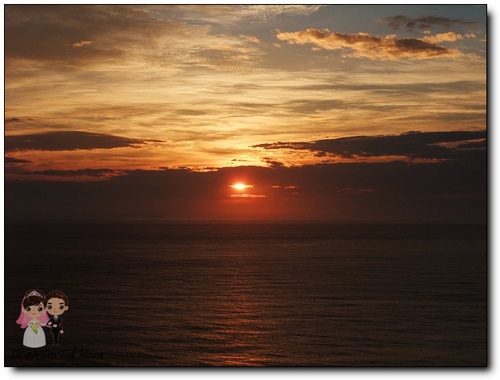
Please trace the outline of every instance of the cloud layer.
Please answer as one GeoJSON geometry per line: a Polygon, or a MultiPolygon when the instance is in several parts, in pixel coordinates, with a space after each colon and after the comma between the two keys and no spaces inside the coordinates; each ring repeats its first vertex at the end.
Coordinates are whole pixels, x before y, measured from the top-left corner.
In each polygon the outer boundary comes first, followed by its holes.
{"type": "MultiPolygon", "coordinates": [[[[431,8],[437,17],[454,15],[454,20],[469,18],[478,22],[473,28],[455,23],[456,29],[420,32],[419,38],[401,38],[415,35],[404,30],[396,36],[387,36],[388,26],[378,21],[395,14],[393,6],[381,6],[375,14],[365,6],[269,5],[5,5],[5,74],[7,178],[21,180],[43,178],[53,180],[105,178],[130,169],[189,168],[200,171],[232,166],[257,165],[277,168],[342,160],[383,160],[385,156],[359,155],[354,158],[328,151],[329,143],[313,147],[311,143],[340,137],[367,135],[394,135],[408,130],[433,131],[463,130],[484,128],[486,117],[486,60],[449,59],[444,62],[435,58],[461,58],[473,53],[485,57],[484,33],[485,25],[484,11],[476,7],[453,8],[453,13],[445,7],[408,7],[408,15],[415,18],[431,8]],[[251,147],[276,141],[309,142],[307,149],[268,149],[251,147]],[[90,170],[115,169],[99,177],[90,170]],[[293,32],[278,34],[283,40],[276,39],[276,30],[293,32]],[[326,30],[336,18],[335,31],[326,30]]],[[[444,20],[430,19],[436,25],[444,20]]]]}

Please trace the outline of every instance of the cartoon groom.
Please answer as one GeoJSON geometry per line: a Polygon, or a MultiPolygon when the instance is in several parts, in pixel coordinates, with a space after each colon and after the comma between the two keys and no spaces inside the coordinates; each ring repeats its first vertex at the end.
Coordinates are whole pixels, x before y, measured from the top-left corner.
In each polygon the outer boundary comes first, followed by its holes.
{"type": "Polygon", "coordinates": [[[68,302],[68,296],[63,292],[58,290],[54,290],[56,291],[49,292],[46,296],[47,303],[46,310],[50,315],[51,317],[45,326],[49,327],[51,332],[53,336],[53,345],[59,345],[59,334],[64,334],[63,327],[63,322],[60,316],[69,309],[68,302]]]}

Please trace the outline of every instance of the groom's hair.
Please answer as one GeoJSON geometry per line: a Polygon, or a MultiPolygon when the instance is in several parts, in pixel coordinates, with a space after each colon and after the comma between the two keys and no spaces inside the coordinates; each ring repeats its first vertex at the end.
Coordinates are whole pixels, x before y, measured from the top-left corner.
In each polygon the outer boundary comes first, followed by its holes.
{"type": "Polygon", "coordinates": [[[69,301],[68,297],[64,292],[57,290],[56,290],[48,293],[45,297],[46,301],[48,301],[52,298],[58,298],[63,300],[65,304],[65,306],[68,306],[68,301],[69,301]]]}

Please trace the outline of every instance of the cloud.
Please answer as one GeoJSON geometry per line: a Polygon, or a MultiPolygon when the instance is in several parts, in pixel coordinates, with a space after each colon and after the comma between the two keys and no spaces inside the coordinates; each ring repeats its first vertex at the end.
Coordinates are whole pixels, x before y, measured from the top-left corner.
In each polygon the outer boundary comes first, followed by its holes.
{"type": "Polygon", "coordinates": [[[18,118],[14,117],[12,118],[6,118],[5,121],[6,125],[8,123],[19,123],[24,121],[25,120],[18,118]]]}
{"type": "Polygon", "coordinates": [[[453,42],[465,38],[461,35],[453,32],[448,32],[446,33],[439,34],[432,36],[426,36],[422,38],[422,41],[435,44],[443,42],[453,42]]]}
{"type": "Polygon", "coordinates": [[[273,21],[281,16],[296,17],[300,16],[305,17],[310,15],[320,9],[323,5],[286,4],[236,5],[228,5],[220,4],[216,5],[204,4],[190,4],[188,5],[171,5],[147,6],[150,10],[158,14],[163,14],[171,18],[175,17],[184,22],[196,24],[222,25],[227,26],[239,25],[245,22],[262,23],[273,21]]]}
{"type": "Polygon", "coordinates": [[[27,175],[48,176],[53,177],[71,178],[80,177],[109,177],[113,175],[119,175],[123,172],[110,169],[77,169],[75,170],[51,170],[39,171],[25,172],[22,174],[27,175]]]}
{"type": "Polygon", "coordinates": [[[257,43],[257,44],[261,42],[260,39],[254,36],[240,35],[241,38],[248,41],[255,43],[257,43]]]}
{"type": "Polygon", "coordinates": [[[320,101],[316,100],[298,100],[290,102],[291,109],[295,112],[308,114],[314,112],[327,111],[333,109],[341,109],[349,107],[344,101],[335,99],[325,100],[320,101]]]}
{"type": "Polygon", "coordinates": [[[398,30],[404,28],[409,31],[422,30],[439,27],[440,28],[448,29],[457,25],[475,25],[476,22],[469,21],[462,19],[455,19],[447,17],[433,16],[428,16],[414,17],[402,15],[385,17],[383,20],[394,30],[398,30]]]}
{"type": "Polygon", "coordinates": [[[226,197],[231,198],[247,198],[252,199],[263,198],[267,198],[267,196],[266,195],[258,194],[230,194],[226,197]]]}
{"type": "Polygon", "coordinates": [[[292,150],[306,150],[315,152],[319,156],[333,155],[344,158],[368,158],[392,156],[402,159],[457,159],[476,154],[478,150],[466,151],[461,146],[445,145],[451,143],[463,142],[467,148],[479,149],[482,156],[485,152],[486,131],[458,131],[456,132],[409,132],[398,135],[378,136],[362,136],[320,140],[309,142],[284,142],[255,145],[254,147],[269,150],[287,149],[292,150]],[[469,145],[469,141],[482,140],[481,144],[469,145]]]}
{"type": "Polygon", "coordinates": [[[64,63],[81,63],[96,59],[103,59],[108,60],[113,57],[117,58],[125,53],[118,45],[107,47],[97,44],[84,44],[90,41],[101,41],[108,36],[116,36],[120,29],[126,27],[132,32],[136,29],[124,12],[130,12],[132,8],[123,8],[121,21],[116,16],[116,11],[120,8],[82,5],[74,6],[62,5],[58,6],[42,5],[6,5],[5,10],[5,59],[23,59],[64,63]],[[78,47],[87,46],[87,49],[67,49],[68,46],[78,47]]]}
{"type": "Polygon", "coordinates": [[[277,37],[279,40],[286,41],[291,44],[297,44],[301,45],[312,44],[320,48],[328,50],[347,50],[346,57],[352,57],[373,59],[390,60],[413,59],[417,60],[437,58],[458,58],[466,56],[456,49],[450,49],[427,41],[423,39],[398,38],[394,35],[390,35],[385,37],[374,36],[367,33],[361,33],[351,34],[332,32],[327,29],[320,30],[316,29],[308,29],[295,32],[278,32],[277,37]]]}
{"type": "Polygon", "coordinates": [[[20,159],[8,156],[6,156],[5,155],[4,160],[5,165],[15,165],[20,164],[31,163],[32,161],[27,160],[23,159],[20,159]]]}
{"type": "Polygon", "coordinates": [[[110,149],[122,147],[138,147],[149,142],[158,142],[158,140],[146,140],[134,139],[106,134],[93,133],[77,131],[56,131],[37,134],[32,134],[8,136],[5,137],[5,152],[34,150],[49,151],[66,151],[81,150],[104,149],[110,149]]]}
{"type": "Polygon", "coordinates": [[[269,167],[274,168],[279,168],[284,167],[284,164],[281,162],[269,157],[264,157],[263,159],[262,157],[262,162],[266,163],[269,167]]]}
{"type": "Polygon", "coordinates": [[[70,46],[74,48],[77,48],[86,46],[90,45],[95,41],[80,41],[71,44],[67,44],[66,46],[70,46]]]}
{"type": "MultiPolygon", "coordinates": [[[[389,94],[392,96],[400,97],[405,95],[418,96],[431,93],[445,93],[459,94],[479,92],[483,94],[485,87],[484,82],[476,81],[458,80],[460,81],[443,81],[404,83],[349,83],[327,83],[302,86],[299,88],[305,91],[339,90],[344,91],[370,91],[375,95],[389,94]]],[[[352,106],[352,104],[347,103],[348,106],[352,106]]]]}
{"type": "MultiPolygon", "coordinates": [[[[13,60],[23,60],[34,61],[38,64],[46,63],[68,66],[74,68],[91,64],[102,65],[113,63],[117,65],[136,64],[148,56],[149,66],[152,62],[161,63],[168,59],[168,52],[175,48],[173,55],[182,56],[180,52],[183,48],[206,44],[207,29],[202,26],[190,26],[174,21],[169,17],[162,18],[157,16],[156,8],[147,6],[123,5],[6,5],[5,10],[5,58],[8,63],[13,60]]],[[[163,11],[168,11],[170,7],[166,6],[163,11]]]]}
{"type": "Polygon", "coordinates": [[[241,38],[233,41],[225,41],[224,43],[216,44],[212,44],[211,47],[201,48],[197,51],[196,56],[198,60],[197,64],[200,65],[221,66],[234,65],[235,63],[250,62],[260,55],[262,55],[255,48],[250,46],[255,44],[256,42],[242,36],[241,38]]]}
{"type": "Polygon", "coordinates": [[[295,5],[291,4],[285,5],[278,5],[266,4],[264,5],[253,5],[241,6],[239,10],[239,16],[243,18],[250,18],[265,21],[271,21],[282,15],[291,16],[307,16],[315,12],[323,6],[319,5],[295,5]]]}
{"type": "MultiPolygon", "coordinates": [[[[214,64],[203,55],[208,52],[217,50],[217,46],[228,45],[235,53],[226,57],[233,63],[253,60],[258,52],[257,36],[231,36],[226,33],[220,34],[213,33],[212,29],[210,20],[226,14],[239,22],[257,17],[262,12],[259,8],[227,6],[197,6],[145,5],[62,5],[58,6],[44,5],[7,5],[5,9],[5,57],[9,71],[16,71],[20,66],[12,63],[19,61],[44,65],[45,69],[62,66],[73,69],[90,65],[101,66],[111,65],[140,67],[144,69],[154,67],[168,68],[172,70],[179,69],[184,65],[220,65],[223,59],[216,59],[214,64]],[[192,15],[195,19],[190,19],[187,15],[192,15]],[[188,18],[183,17],[184,12],[188,18]]],[[[286,7],[280,11],[276,10],[271,14],[294,13],[286,7]]]]}

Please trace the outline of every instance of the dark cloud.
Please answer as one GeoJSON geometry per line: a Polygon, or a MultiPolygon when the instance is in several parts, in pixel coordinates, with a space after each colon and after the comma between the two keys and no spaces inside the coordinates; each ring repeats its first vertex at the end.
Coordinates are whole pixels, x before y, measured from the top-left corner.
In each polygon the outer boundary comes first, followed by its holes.
{"type": "Polygon", "coordinates": [[[266,163],[269,167],[273,168],[277,168],[284,167],[284,165],[282,162],[274,160],[273,158],[268,157],[264,157],[263,159],[262,157],[262,162],[266,163]]]}
{"type": "Polygon", "coordinates": [[[22,174],[29,175],[33,175],[55,177],[69,178],[82,177],[108,177],[111,175],[120,175],[122,171],[118,171],[110,169],[79,169],[75,170],[50,170],[40,171],[26,172],[22,174]]]}
{"type": "Polygon", "coordinates": [[[24,121],[23,119],[17,118],[13,117],[15,118],[7,118],[5,119],[5,123],[19,123],[24,121]]]}
{"type": "Polygon", "coordinates": [[[487,144],[486,140],[481,140],[483,141],[471,142],[458,145],[457,149],[485,149],[487,148],[487,144]]]}
{"type": "Polygon", "coordinates": [[[28,160],[22,159],[20,159],[8,156],[5,156],[4,161],[5,164],[8,165],[14,165],[21,164],[30,163],[33,162],[28,160]]]}
{"type": "Polygon", "coordinates": [[[443,159],[456,159],[471,152],[465,152],[458,148],[451,148],[442,144],[446,143],[486,139],[486,131],[457,131],[455,132],[410,132],[399,135],[379,136],[362,136],[321,140],[309,142],[284,142],[256,145],[255,148],[276,149],[309,150],[321,155],[330,154],[346,158],[363,157],[398,156],[410,158],[443,159]]]}
{"type": "Polygon", "coordinates": [[[414,17],[403,15],[397,15],[384,18],[383,20],[394,30],[398,30],[403,28],[409,31],[432,29],[435,28],[449,29],[457,25],[464,25],[469,26],[474,25],[477,23],[462,19],[455,19],[447,17],[433,16],[428,16],[414,17]]]}
{"type": "Polygon", "coordinates": [[[156,140],[140,140],[106,134],[91,133],[78,131],[56,131],[37,134],[5,136],[5,152],[34,150],[51,151],[76,150],[109,149],[123,147],[138,147],[146,143],[154,141],[159,142],[156,140]]]}
{"type": "Polygon", "coordinates": [[[397,49],[402,52],[412,51],[415,52],[426,52],[429,56],[435,55],[439,55],[446,54],[449,50],[449,49],[427,42],[418,39],[414,39],[404,38],[405,39],[400,39],[393,41],[397,49]]]}

